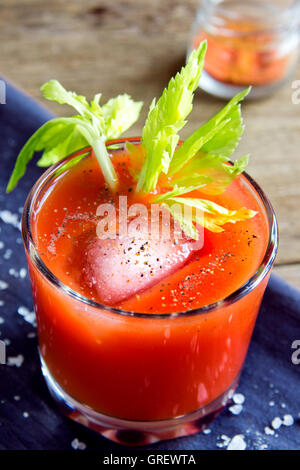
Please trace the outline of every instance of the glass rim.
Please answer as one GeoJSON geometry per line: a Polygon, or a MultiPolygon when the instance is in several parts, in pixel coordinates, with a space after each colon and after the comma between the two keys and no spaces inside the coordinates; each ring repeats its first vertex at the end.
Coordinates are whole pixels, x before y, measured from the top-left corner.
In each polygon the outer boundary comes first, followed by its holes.
{"type": "MultiPolygon", "coordinates": [[[[273,10],[268,12],[268,17],[260,22],[265,26],[249,32],[235,31],[225,25],[218,25],[216,26],[224,32],[228,31],[230,36],[242,36],[240,37],[264,33],[268,33],[272,31],[281,32],[288,32],[299,26],[299,21],[298,19],[300,7],[300,0],[293,0],[289,6],[282,6],[278,8],[278,10],[273,10]],[[274,21],[279,23],[272,24],[274,21]]],[[[202,0],[198,9],[198,14],[201,15],[201,4],[207,10],[204,10],[217,16],[221,15],[228,20],[237,20],[242,18],[245,16],[243,12],[237,12],[226,6],[223,0],[221,2],[214,0],[202,0]]],[[[258,0],[253,0],[253,7],[262,8],[265,6],[258,0]]],[[[247,15],[251,18],[256,19],[261,19],[260,15],[247,15]]]]}
{"type": "MultiPolygon", "coordinates": [[[[32,207],[38,195],[51,176],[63,165],[77,156],[91,153],[91,147],[87,146],[80,150],[73,153],[57,163],[48,168],[38,179],[33,186],[28,195],[25,203],[22,215],[22,236],[26,252],[38,270],[54,287],[59,288],[67,295],[91,307],[109,312],[115,314],[132,317],[145,318],[152,320],[194,316],[215,311],[228,306],[236,302],[245,296],[257,287],[267,275],[271,269],[277,253],[278,245],[278,226],[276,216],[273,207],[264,192],[251,176],[244,172],[242,174],[246,181],[254,189],[263,205],[267,219],[269,231],[268,245],[259,266],[255,272],[246,282],[233,292],[227,296],[219,300],[195,309],[187,310],[179,312],[161,313],[149,313],[128,311],[109,306],[90,299],[80,294],[73,289],[62,282],[45,264],[39,255],[32,236],[30,222],[32,207]]],[[[123,144],[129,141],[137,144],[141,142],[139,137],[115,139],[106,142],[107,147],[118,144],[123,144]]]]}

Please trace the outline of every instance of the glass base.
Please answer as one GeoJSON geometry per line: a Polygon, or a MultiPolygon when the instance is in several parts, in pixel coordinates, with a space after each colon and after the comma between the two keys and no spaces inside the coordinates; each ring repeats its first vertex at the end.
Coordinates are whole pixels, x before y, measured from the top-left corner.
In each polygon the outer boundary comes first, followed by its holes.
{"type": "Polygon", "coordinates": [[[80,403],[65,392],[54,379],[42,358],[41,357],[42,371],[50,393],[64,414],[75,421],[84,425],[89,428],[94,430],[109,439],[120,444],[128,446],[136,446],[150,444],[160,441],[194,434],[206,428],[211,422],[224,408],[232,396],[237,386],[239,377],[235,380],[231,387],[211,403],[189,414],[165,420],[149,421],[132,421],[116,418],[99,413],[88,406],[80,403]]]}
{"type": "MultiPolygon", "coordinates": [[[[201,79],[199,85],[200,89],[210,94],[219,98],[227,99],[231,99],[238,93],[247,88],[247,85],[240,86],[222,82],[215,79],[210,75],[207,72],[203,71],[201,79]]],[[[273,93],[285,83],[290,77],[292,70],[290,73],[281,80],[269,84],[257,86],[253,84],[251,91],[247,98],[251,100],[263,98],[273,93]]]]}

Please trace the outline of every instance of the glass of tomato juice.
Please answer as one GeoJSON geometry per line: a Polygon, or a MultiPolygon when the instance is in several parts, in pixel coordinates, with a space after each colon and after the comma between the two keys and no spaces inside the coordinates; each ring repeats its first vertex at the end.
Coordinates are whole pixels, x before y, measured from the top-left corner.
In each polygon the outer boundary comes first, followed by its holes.
{"type": "MultiPolygon", "coordinates": [[[[204,428],[224,407],[236,388],[252,334],[258,312],[276,254],[278,241],[276,218],[270,203],[258,185],[245,173],[239,176],[222,195],[211,199],[233,208],[245,205],[258,212],[254,218],[234,224],[228,224],[222,233],[205,232],[203,247],[178,269],[136,295],[121,297],[112,305],[101,303],[94,288],[95,281],[88,276],[84,259],[96,236],[96,206],[107,197],[101,172],[91,149],[83,149],[48,169],[35,184],[28,197],[23,211],[22,230],[29,269],[38,328],[39,347],[43,373],[51,394],[69,417],[95,430],[110,439],[123,444],[136,445],[192,434],[204,428]],[[84,158],[73,167],[70,162],[84,154],[84,158]]],[[[130,195],[126,141],[139,145],[140,139],[126,139],[107,142],[107,147],[123,183],[123,191],[130,195]]],[[[125,253],[129,263],[131,254],[125,253]]]]}

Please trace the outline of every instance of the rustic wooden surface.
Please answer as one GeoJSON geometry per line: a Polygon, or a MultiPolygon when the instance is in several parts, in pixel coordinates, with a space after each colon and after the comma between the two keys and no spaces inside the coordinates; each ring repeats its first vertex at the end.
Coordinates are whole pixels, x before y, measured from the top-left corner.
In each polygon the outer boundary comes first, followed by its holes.
{"type": "MultiPolygon", "coordinates": [[[[184,62],[190,27],[195,15],[198,0],[103,0],[75,0],[68,2],[61,0],[3,0],[1,4],[0,25],[0,73],[38,99],[42,98],[38,89],[42,83],[51,78],[57,78],[67,87],[90,97],[101,90],[104,100],[121,92],[126,92],[145,103],[141,119],[130,131],[130,135],[139,135],[149,103],[154,96],[158,96],[170,77],[184,62]]],[[[246,131],[237,154],[251,153],[250,173],[262,186],[272,202],[278,217],[280,230],[280,248],[275,272],[300,288],[300,219],[299,215],[300,195],[300,105],[291,104],[292,79],[273,97],[261,101],[245,104],[243,109],[246,125],[246,131]]],[[[189,121],[188,132],[190,132],[222,106],[222,102],[199,92],[196,97],[194,109],[189,121]]],[[[49,107],[55,112],[61,113],[60,107],[49,102],[49,107]]],[[[300,66],[293,77],[300,80],[300,66]]]]}

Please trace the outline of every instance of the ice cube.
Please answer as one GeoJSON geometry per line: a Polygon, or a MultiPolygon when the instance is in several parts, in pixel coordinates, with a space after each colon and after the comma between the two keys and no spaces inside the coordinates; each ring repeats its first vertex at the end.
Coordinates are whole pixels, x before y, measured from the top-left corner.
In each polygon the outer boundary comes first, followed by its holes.
{"type": "Polygon", "coordinates": [[[164,238],[158,239],[151,239],[146,233],[144,236],[140,233],[138,237],[127,235],[112,239],[101,239],[95,238],[88,243],[85,252],[84,276],[90,287],[95,289],[100,302],[106,304],[113,305],[126,299],[154,285],[183,266],[197,246],[194,241],[186,238],[178,240],[164,238]]]}

